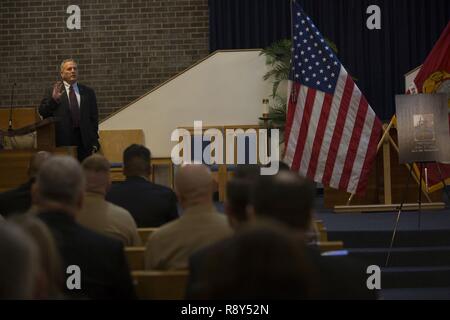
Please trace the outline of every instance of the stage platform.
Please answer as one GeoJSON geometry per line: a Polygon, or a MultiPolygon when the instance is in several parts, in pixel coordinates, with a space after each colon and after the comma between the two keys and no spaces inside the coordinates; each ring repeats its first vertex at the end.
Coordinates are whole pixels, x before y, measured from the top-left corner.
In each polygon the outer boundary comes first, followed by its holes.
{"type": "Polygon", "coordinates": [[[332,241],[339,240],[344,242],[344,247],[350,256],[359,260],[368,265],[377,265],[381,267],[382,273],[380,298],[388,300],[407,299],[450,299],[450,209],[416,212],[402,212],[399,223],[389,265],[385,267],[386,258],[397,216],[397,212],[336,214],[319,206],[322,199],[318,198],[316,218],[321,219],[328,231],[328,239],[332,241]]]}
{"type": "MultiPolygon", "coordinates": [[[[420,215],[417,211],[402,212],[399,223],[396,239],[391,255],[389,266],[385,267],[386,258],[397,216],[397,212],[364,213],[335,213],[323,206],[323,198],[319,195],[316,200],[316,209],[315,218],[323,221],[328,233],[328,241],[343,241],[345,249],[350,257],[355,258],[368,265],[379,265],[382,271],[380,298],[388,300],[407,299],[450,299],[450,210],[447,205],[446,209],[429,211],[423,210],[420,215]]],[[[219,210],[223,211],[222,203],[216,203],[219,210]]]]}

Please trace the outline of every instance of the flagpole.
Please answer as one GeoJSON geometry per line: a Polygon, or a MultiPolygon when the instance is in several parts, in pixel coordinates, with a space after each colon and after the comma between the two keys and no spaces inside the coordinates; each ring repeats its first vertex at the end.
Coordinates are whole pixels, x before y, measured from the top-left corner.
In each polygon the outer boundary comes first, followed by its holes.
{"type": "MultiPolygon", "coordinates": [[[[294,84],[294,82],[289,79],[289,75],[290,75],[292,71],[293,51],[293,17],[293,11],[292,9],[294,0],[290,0],[289,2],[290,6],[290,16],[291,24],[290,22],[291,40],[291,55],[289,68],[288,79],[288,91],[290,88],[290,92],[287,93],[286,111],[285,120],[285,131],[287,127],[287,117],[288,117],[290,101],[294,101],[294,100],[297,96],[296,87],[294,84]],[[290,87],[289,85],[290,82],[290,87]]],[[[284,141],[285,149],[283,152],[283,158],[284,158],[286,154],[289,141],[288,140],[286,136],[286,130],[285,132],[285,137],[284,141]]]]}
{"type": "MultiPolygon", "coordinates": [[[[292,50],[293,46],[293,36],[294,38],[293,31],[293,12],[292,7],[293,9],[293,2],[294,4],[295,0],[290,0],[290,17],[291,21],[290,25],[291,29],[291,50],[290,69],[289,73],[291,74],[292,70],[292,66],[293,56],[294,55],[292,50]]],[[[291,87],[290,98],[287,103],[288,103],[289,106],[289,100],[294,99],[296,96],[297,98],[296,86],[295,88],[294,83],[292,83],[291,87]]]]}
{"type": "MultiPolygon", "coordinates": [[[[394,117],[396,116],[393,116],[390,121],[388,125],[384,131],[382,136],[377,146],[377,153],[383,144],[384,140],[388,138],[386,137],[389,137],[389,132],[394,123],[394,117]]],[[[355,195],[355,193],[351,193],[347,201],[347,204],[345,205],[349,206],[355,195]]],[[[385,178],[386,180],[386,177],[385,178]]]]}

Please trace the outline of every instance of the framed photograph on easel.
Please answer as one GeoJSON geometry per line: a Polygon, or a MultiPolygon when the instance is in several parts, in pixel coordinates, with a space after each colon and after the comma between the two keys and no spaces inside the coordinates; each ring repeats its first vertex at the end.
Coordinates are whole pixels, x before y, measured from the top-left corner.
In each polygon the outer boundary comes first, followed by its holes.
{"type": "Polygon", "coordinates": [[[447,94],[418,94],[414,95],[396,95],[396,109],[399,151],[399,163],[426,162],[441,162],[446,163],[450,161],[450,146],[448,116],[447,98],[447,94]]]}

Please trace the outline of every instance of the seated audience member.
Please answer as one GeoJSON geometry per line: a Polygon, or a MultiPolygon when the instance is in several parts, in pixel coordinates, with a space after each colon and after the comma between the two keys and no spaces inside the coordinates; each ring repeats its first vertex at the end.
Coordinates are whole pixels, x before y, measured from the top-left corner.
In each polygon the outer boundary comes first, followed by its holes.
{"type": "Polygon", "coordinates": [[[61,263],[61,259],[53,237],[46,225],[41,220],[34,216],[29,214],[18,215],[11,218],[10,221],[20,227],[26,234],[32,238],[37,246],[40,258],[40,272],[34,294],[35,299],[60,299],[64,298],[62,294],[63,288],[63,277],[61,263]]]}
{"type": "Polygon", "coordinates": [[[266,221],[244,226],[233,237],[223,240],[209,254],[208,258],[200,271],[205,274],[208,281],[195,283],[199,288],[192,288],[194,295],[189,297],[195,299],[224,299],[228,300],[255,299],[307,299],[315,297],[316,275],[313,267],[306,253],[304,240],[286,227],[271,221],[266,221]]]}
{"type": "Polygon", "coordinates": [[[235,230],[239,229],[240,227],[248,222],[247,207],[249,203],[250,191],[254,182],[260,174],[260,166],[256,165],[238,165],[235,170],[234,175],[228,182],[226,188],[227,196],[224,202],[224,211],[227,217],[230,226],[235,230]]]}
{"type": "Polygon", "coordinates": [[[149,237],[146,248],[146,256],[145,263],[147,269],[187,269],[189,256],[195,251],[202,247],[206,246],[224,238],[231,234],[231,230],[227,223],[225,216],[217,212],[212,199],[213,189],[213,179],[210,171],[206,166],[198,164],[182,165],[175,176],[175,186],[177,195],[183,212],[179,219],[162,226],[149,237]]]}
{"type": "Polygon", "coordinates": [[[299,231],[306,232],[311,229],[314,200],[314,187],[309,181],[295,173],[290,171],[284,170],[273,176],[259,176],[256,180],[252,187],[250,199],[250,218],[270,218],[283,223],[289,227],[299,231]]]}
{"type": "MultiPolygon", "coordinates": [[[[312,183],[293,172],[287,171],[281,171],[275,176],[260,176],[252,189],[250,217],[257,218],[272,219],[282,223],[301,234],[306,238],[306,234],[311,228],[315,191],[312,183]]],[[[317,298],[324,299],[376,299],[376,293],[368,289],[366,285],[367,276],[365,267],[349,257],[338,257],[334,256],[326,257],[321,256],[318,250],[313,247],[308,247],[308,252],[319,277],[319,294],[317,298]]]]}
{"type": "MultiPolygon", "coordinates": [[[[283,170],[274,176],[259,176],[251,187],[250,200],[251,208],[248,212],[249,225],[262,221],[271,220],[283,224],[303,239],[305,246],[307,239],[306,233],[310,230],[314,199],[314,190],[313,185],[293,172],[283,170]]],[[[322,257],[316,248],[307,246],[306,252],[309,259],[317,276],[315,283],[314,295],[309,297],[320,299],[371,299],[376,298],[376,294],[366,288],[367,275],[362,265],[345,257],[322,257]]],[[[207,296],[212,282],[210,272],[203,272],[207,266],[211,266],[211,261],[215,260],[215,254],[226,248],[224,241],[203,249],[193,254],[190,258],[189,268],[190,272],[186,295],[189,300],[207,296]]]]}
{"type": "Polygon", "coordinates": [[[52,233],[62,258],[63,274],[67,276],[75,275],[72,284],[76,284],[76,271],[66,275],[69,266],[75,266],[79,267],[81,284],[80,289],[65,287],[65,294],[74,298],[109,299],[124,299],[135,298],[134,289],[132,283],[123,245],[119,240],[104,236],[88,229],[78,224],[75,219],[83,204],[85,182],[82,169],[76,159],[66,156],[53,156],[42,165],[32,189],[33,203],[37,204],[38,217],[43,220],[52,233]]]}
{"type": "Polygon", "coordinates": [[[124,174],[127,178],[124,182],[113,185],[106,196],[106,200],[115,204],[128,210],[135,220],[138,228],[149,227],[158,227],[179,217],[177,213],[176,197],[173,191],[166,187],[153,183],[149,181],[151,155],[150,150],[141,145],[134,144],[127,147],[123,154],[124,174]]]}
{"type": "MultiPolygon", "coordinates": [[[[247,211],[247,206],[249,205],[250,193],[254,183],[260,174],[260,165],[238,165],[235,170],[232,178],[228,181],[226,186],[227,194],[224,204],[224,211],[230,226],[234,231],[238,231],[247,225],[249,221],[247,211]]],[[[225,239],[216,244],[211,245],[196,251],[191,256],[189,260],[189,275],[187,287],[187,298],[194,299],[198,298],[198,294],[203,294],[197,292],[199,286],[202,287],[201,281],[210,281],[205,276],[204,268],[209,256],[210,252],[214,253],[216,246],[222,246],[221,242],[228,241],[225,239]]]]}
{"type": "Polygon", "coordinates": [[[36,246],[30,237],[25,234],[23,230],[12,224],[3,222],[0,226],[0,300],[9,299],[34,299],[35,282],[39,269],[38,265],[39,257],[36,246]]]}
{"type": "Polygon", "coordinates": [[[44,161],[48,159],[52,155],[48,152],[44,151],[40,151],[33,155],[30,161],[28,171],[28,181],[16,188],[2,193],[0,193],[0,214],[7,217],[13,214],[26,212],[30,208],[31,204],[31,187],[35,180],[35,177],[40,167],[44,161]]]}
{"type": "Polygon", "coordinates": [[[103,234],[114,237],[122,241],[125,246],[137,246],[141,245],[141,241],[137,229],[136,223],[128,211],[105,200],[105,195],[111,184],[110,179],[110,165],[108,161],[105,157],[95,154],[83,160],[82,165],[86,181],[85,194],[85,200],[81,211],[77,216],[77,221],[82,225],[88,228],[103,234]]]}

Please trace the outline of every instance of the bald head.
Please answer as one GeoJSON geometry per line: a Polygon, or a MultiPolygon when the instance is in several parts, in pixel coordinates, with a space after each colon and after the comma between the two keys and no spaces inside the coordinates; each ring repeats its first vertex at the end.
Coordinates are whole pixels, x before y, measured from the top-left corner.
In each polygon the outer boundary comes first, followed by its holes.
{"type": "Polygon", "coordinates": [[[29,178],[32,178],[36,176],[39,170],[44,162],[51,157],[51,153],[50,153],[46,151],[39,151],[33,155],[30,161],[28,172],[29,178]]]}
{"type": "Polygon", "coordinates": [[[175,188],[181,204],[184,207],[188,207],[201,204],[208,204],[212,203],[213,181],[212,175],[208,167],[201,164],[188,164],[180,167],[175,177],[175,188]]]}
{"type": "Polygon", "coordinates": [[[85,191],[90,192],[99,193],[105,195],[107,190],[110,185],[110,178],[109,174],[110,168],[110,164],[108,160],[103,156],[98,154],[94,154],[86,158],[82,163],[83,170],[85,175],[86,182],[85,191]]]}

